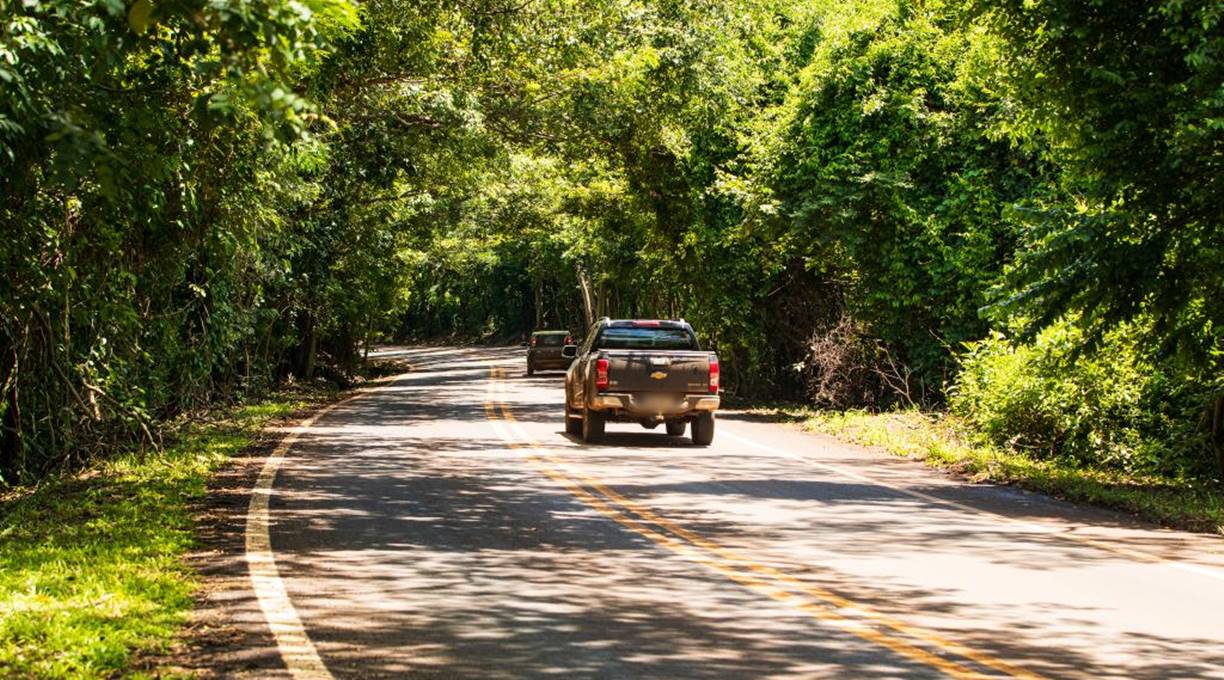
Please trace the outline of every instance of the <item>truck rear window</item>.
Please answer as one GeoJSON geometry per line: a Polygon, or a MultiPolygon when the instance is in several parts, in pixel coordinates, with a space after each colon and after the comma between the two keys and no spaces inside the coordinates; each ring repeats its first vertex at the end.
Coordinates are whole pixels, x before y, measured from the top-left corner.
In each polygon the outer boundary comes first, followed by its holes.
{"type": "Polygon", "coordinates": [[[677,350],[694,350],[698,349],[694,340],[686,330],[678,328],[624,327],[607,327],[603,331],[597,343],[597,349],[654,349],[677,350]]]}
{"type": "Polygon", "coordinates": [[[535,336],[538,345],[543,346],[558,346],[563,345],[566,336],[559,334],[541,334],[535,336]]]}

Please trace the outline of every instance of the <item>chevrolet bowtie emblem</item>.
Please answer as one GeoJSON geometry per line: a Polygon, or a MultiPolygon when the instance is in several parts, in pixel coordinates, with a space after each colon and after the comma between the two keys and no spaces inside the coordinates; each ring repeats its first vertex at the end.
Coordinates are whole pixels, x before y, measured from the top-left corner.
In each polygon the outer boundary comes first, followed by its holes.
{"type": "Polygon", "coordinates": [[[661,380],[669,375],[664,372],[660,371],[656,371],[649,376],[656,380],[661,380]]]}

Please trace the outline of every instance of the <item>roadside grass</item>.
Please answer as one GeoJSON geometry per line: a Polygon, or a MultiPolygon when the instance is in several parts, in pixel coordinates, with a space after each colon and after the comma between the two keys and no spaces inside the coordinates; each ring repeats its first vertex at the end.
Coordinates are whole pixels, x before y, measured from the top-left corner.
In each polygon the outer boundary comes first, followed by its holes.
{"type": "Polygon", "coordinates": [[[1028,454],[983,442],[962,421],[949,414],[922,412],[914,409],[882,413],[859,411],[820,411],[792,405],[752,409],[757,414],[800,423],[804,429],[823,433],[851,443],[881,448],[895,455],[921,460],[933,467],[949,470],[975,481],[1014,485],[1060,498],[1120,510],[1163,525],[1188,530],[1224,534],[1224,494],[1218,488],[1185,480],[1129,474],[1112,469],[1085,467],[1076,461],[1038,458],[1028,454]]]}
{"type": "Polygon", "coordinates": [[[205,496],[209,475],[236,453],[257,443],[264,426],[322,399],[322,394],[300,391],[278,393],[258,403],[232,408],[203,422],[183,424],[172,438],[172,444],[157,452],[130,452],[79,474],[54,480],[0,502],[0,677],[71,678],[147,677],[147,672],[130,667],[138,658],[167,650],[192,610],[196,580],[183,558],[192,545],[192,504],[205,496]]]}

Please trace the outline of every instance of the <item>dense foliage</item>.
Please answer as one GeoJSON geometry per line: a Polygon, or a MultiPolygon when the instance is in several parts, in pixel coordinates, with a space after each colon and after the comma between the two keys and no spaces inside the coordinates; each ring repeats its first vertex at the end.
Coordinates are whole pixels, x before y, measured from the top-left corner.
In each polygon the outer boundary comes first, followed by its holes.
{"type": "Polygon", "coordinates": [[[231,394],[271,375],[272,358],[289,342],[284,329],[290,294],[282,284],[292,209],[310,196],[298,171],[303,158],[285,143],[305,136],[314,109],[286,85],[323,54],[330,37],[355,22],[350,6],[323,0],[312,5],[270,2],[217,3],[81,2],[41,1],[0,4],[0,197],[4,238],[0,243],[0,388],[0,478],[10,483],[115,440],[156,439],[155,420],[219,395],[231,394]]]}
{"type": "Polygon", "coordinates": [[[599,315],[686,317],[723,354],[730,391],[752,397],[803,397],[827,406],[950,403],[999,444],[1128,469],[1207,477],[1224,465],[1224,88],[1224,9],[1209,0],[1114,1],[835,0],[542,0],[480,3],[320,0],[0,1],[0,217],[4,225],[0,295],[0,475],[11,484],[118,440],[154,440],[159,419],[293,375],[352,369],[370,338],[507,338],[539,326],[582,329],[599,315]]]}

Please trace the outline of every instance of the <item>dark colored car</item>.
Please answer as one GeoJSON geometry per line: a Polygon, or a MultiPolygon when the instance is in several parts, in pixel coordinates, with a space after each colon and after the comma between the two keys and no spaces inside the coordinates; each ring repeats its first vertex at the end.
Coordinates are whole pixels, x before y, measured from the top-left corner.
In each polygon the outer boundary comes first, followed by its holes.
{"type": "Polygon", "coordinates": [[[563,370],[569,367],[571,359],[563,356],[564,347],[572,345],[572,335],[567,331],[546,330],[533,332],[530,338],[527,356],[527,375],[533,375],[535,371],[549,369],[563,370]]]}
{"type": "Polygon", "coordinates": [[[596,323],[581,346],[564,352],[575,357],[566,375],[565,425],[567,433],[579,435],[587,442],[598,441],[603,435],[606,422],[636,422],[649,429],[665,423],[667,434],[681,436],[690,423],[692,442],[703,446],[711,443],[714,432],[714,414],[720,404],[718,355],[702,350],[691,326],[682,320],[613,320],[605,318],[596,323]]]}

